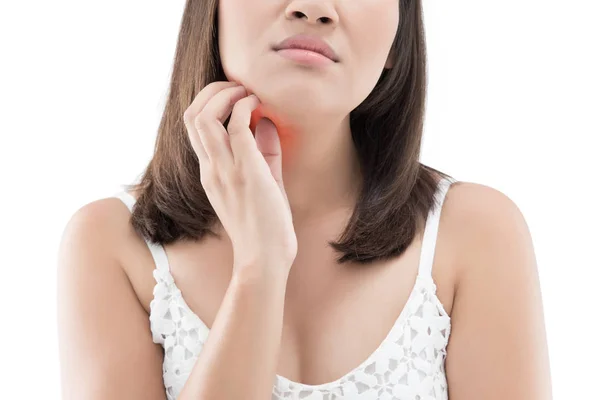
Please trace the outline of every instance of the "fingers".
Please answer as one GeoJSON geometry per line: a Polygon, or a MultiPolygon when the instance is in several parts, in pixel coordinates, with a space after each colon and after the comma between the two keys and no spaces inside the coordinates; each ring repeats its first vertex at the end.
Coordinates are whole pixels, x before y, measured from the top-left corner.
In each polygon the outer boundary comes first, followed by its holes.
{"type": "Polygon", "coordinates": [[[247,163],[252,164],[252,169],[261,168],[268,172],[269,166],[258,149],[255,139],[250,129],[251,114],[261,103],[255,95],[248,96],[245,87],[234,82],[227,82],[219,81],[207,85],[196,97],[184,114],[184,120],[192,146],[199,158],[201,171],[226,172],[235,166],[247,163]],[[223,125],[230,115],[227,130],[223,125]]]}
{"type": "Polygon", "coordinates": [[[225,88],[238,86],[235,82],[219,81],[211,83],[201,90],[184,113],[183,118],[188,134],[192,146],[199,159],[201,168],[210,161],[207,153],[205,150],[195,126],[195,118],[205,106],[212,97],[225,88]]]}
{"type": "Polygon", "coordinates": [[[226,131],[222,125],[229,114],[234,103],[247,94],[245,88],[234,82],[226,82],[220,81],[209,84],[197,95],[192,103],[184,113],[184,122],[187,129],[190,141],[199,159],[201,166],[212,160],[233,164],[233,159],[226,131]]]}
{"type": "Polygon", "coordinates": [[[194,119],[194,127],[197,131],[205,151],[211,163],[218,163],[225,169],[233,165],[233,155],[230,147],[228,133],[223,124],[227,118],[236,102],[247,95],[245,88],[240,86],[225,88],[212,97],[208,101],[204,107],[194,119]]]}
{"type": "Polygon", "coordinates": [[[184,118],[187,115],[189,118],[185,120],[193,123],[193,119],[199,114],[211,98],[215,96],[219,92],[227,88],[241,86],[235,82],[223,81],[217,81],[209,84],[203,88],[190,105],[184,114],[184,118]]]}
{"type": "Polygon", "coordinates": [[[259,151],[254,137],[250,129],[251,113],[257,108],[260,103],[257,97],[253,94],[238,101],[233,107],[230,120],[228,126],[229,138],[230,144],[234,158],[234,164],[239,166],[243,164],[250,163],[256,166],[264,163],[264,159],[259,151]]]}

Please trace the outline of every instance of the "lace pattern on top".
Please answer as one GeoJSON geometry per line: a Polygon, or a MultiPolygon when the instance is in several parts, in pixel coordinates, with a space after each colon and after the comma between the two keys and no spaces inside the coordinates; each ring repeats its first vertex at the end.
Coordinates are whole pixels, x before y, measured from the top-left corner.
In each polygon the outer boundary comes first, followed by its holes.
{"type": "MultiPolygon", "coordinates": [[[[317,385],[306,384],[292,381],[280,375],[275,376],[271,400],[295,399],[322,400],[439,400],[448,398],[444,363],[451,327],[450,318],[436,294],[436,286],[431,276],[431,271],[441,205],[449,184],[455,181],[443,181],[438,192],[438,201],[428,218],[423,240],[419,270],[415,284],[403,309],[387,336],[375,351],[358,366],[335,381],[317,385]]],[[[176,399],[190,374],[209,333],[208,327],[187,305],[169,270],[168,261],[163,247],[147,242],[157,266],[153,273],[156,282],[150,307],[150,327],[154,342],[162,345],[164,349],[163,376],[168,400],[176,399]]],[[[134,200],[127,192],[119,195],[131,209],[134,200]]]]}

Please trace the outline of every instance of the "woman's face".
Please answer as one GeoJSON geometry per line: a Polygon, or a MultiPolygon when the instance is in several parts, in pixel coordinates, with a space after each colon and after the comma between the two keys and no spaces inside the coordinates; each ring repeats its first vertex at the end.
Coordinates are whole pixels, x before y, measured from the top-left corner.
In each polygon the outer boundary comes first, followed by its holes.
{"type": "Polygon", "coordinates": [[[262,102],[298,115],[314,114],[339,116],[347,114],[360,104],[372,91],[385,67],[391,67],[390,50],[397,31],[399,20],[399,0],[219,0],[219,46],[223,67],[228,80],[240,83],[257,96],[262,102]],[[317,35],[331,46],[339,58],[339,62],[320,67],[302,65],[281,56],[273,47],[286,38],[301,33],[317,35]]]}

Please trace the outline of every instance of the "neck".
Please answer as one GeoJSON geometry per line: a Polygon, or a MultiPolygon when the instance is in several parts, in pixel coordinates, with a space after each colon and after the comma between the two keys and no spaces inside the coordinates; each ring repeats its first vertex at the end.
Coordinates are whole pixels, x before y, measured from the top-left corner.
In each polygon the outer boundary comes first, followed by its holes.
{"type": "Polygon", "coordinates": [[[288,147],[284,142],[283,155],[283,181],[295,222],[325,215],[343,208],[353,209],[357,199],[362,180],[357,154],[352,140],[348,114],[344,119],[332,119],[328,121],[314,120],[305,117],[291,119],[293,128],[291,133],[293,137],[288,147]]]}

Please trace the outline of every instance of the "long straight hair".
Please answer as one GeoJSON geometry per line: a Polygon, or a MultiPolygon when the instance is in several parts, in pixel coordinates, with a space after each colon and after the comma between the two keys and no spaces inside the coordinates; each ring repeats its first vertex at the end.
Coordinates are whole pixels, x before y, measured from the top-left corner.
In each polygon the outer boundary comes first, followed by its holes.
{"type": "MultiPolygon", "coordinates": [[[[400,21],[391,54],[395,55],[392,68],[384,70],[370,95],[350,113],[351,132],[363,175],[362,188],[352,214],[338,240],[328,242],[338,254],[337,263],[352,261],[363,264],[400,255],[406,250],[422,225],[435,201],[434,196],[439,180],[450,176],[419,162],[423,129],[426,95],[426,49],[421,0],[400,0],[400,21]]],[[[208,84],[215,81],[227,81],[222,65],[218,45],[218,0],[187,0],[182,18],[167,99],[158,130],[153,156],[137,183],[124,185],[127,189],[136,191],[138,196],[130,221],[137,232],[152,243],[167,244],[179,240],[199,240],[206,235],[220,236],[212,229],[219,221],[201,183],[198,159],[190,143],[183,119],[184,112],[199,92],[208,84]]]]}

